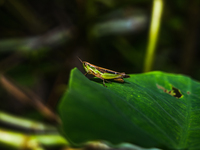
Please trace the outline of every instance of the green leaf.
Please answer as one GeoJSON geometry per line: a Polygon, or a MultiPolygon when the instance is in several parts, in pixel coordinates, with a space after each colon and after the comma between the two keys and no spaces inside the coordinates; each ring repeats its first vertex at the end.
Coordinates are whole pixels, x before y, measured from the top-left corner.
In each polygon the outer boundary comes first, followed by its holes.
{"type": "Polygon", "coordinates": [[[59,105],[59,111],[63,124],[63,130],[68,138],[73,144],[78,144],[93,140],[105,140],[115,144],[126,142],[132,143],[144,147],[155,147],[177,149],[200,149],[200,88],[200,83],[193,80],[188,77],[182,75],[170,74],[156,71],[143,74],[132,74],[130,78],[126,78],[124,83],[113,82],[111,83],[106,83],[107,88],[102,85],[102,80],[96,80],[100,82],[89,81],[79,70],[75,68],[71,71],[71,75],[68,90],[64,95],[59,105]]]}

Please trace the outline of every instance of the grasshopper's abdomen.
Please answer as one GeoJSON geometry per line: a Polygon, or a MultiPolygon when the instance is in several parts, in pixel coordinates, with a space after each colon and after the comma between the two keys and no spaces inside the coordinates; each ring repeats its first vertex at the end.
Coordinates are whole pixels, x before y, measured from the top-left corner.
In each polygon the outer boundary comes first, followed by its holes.
{"type": "Polygon", "coordinates": [[[113,79],[118,78],[122,78],[122,75],[118,74],[112,74],[108,73],[104,73],[100,76],[102,76],[102,78],[107,79],[113,79]]]}

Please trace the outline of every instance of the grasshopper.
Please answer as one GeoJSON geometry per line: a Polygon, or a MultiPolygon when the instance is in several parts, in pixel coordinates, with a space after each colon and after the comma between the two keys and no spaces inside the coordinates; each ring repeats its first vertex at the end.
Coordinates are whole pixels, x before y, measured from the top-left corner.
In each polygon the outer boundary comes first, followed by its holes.
{"type": "Polygon", "coordinates": [[[114,81],[123,82],[124,82],[123,78],[127,78],[131,77],[123,72],[122,73],[111,70],[105,68],[99,67],[95,65],[89,63],[85,61],[83,61],[79,58],[78,58],[81,62],[82,63],[84,68],[86,72],[85,75],[90,74],[91,74],[103,80],[103,84],[106,88],[107,86],[105,85],[105,81],[108,82],[110,82],[105,79],[113,79],[114,81]]]}

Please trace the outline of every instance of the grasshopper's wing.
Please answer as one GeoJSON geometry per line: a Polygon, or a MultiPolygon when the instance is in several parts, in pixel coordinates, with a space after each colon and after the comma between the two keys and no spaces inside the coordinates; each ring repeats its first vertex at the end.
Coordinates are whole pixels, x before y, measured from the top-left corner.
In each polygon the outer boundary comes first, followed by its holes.
{"type": "Polygon", "coordinates": [[[108,69],[101,67],[96,66],[92,64],[89,65],[93,67],[97,70],[96,72],[100,71],[98,72],[101,74],[102,74],[103,79],[105,76],[105,79],[109,79],[120,78],[129,78],[130,76],[125,74],[124,72],[122,73],[118,72],[108,69]]]}
{"type": "Polygon", "coordinates": [[[120,73],[112,70],[100,67],[95,68],[97,69],[103,73],[117,74],[121,74],[120,73]]]}

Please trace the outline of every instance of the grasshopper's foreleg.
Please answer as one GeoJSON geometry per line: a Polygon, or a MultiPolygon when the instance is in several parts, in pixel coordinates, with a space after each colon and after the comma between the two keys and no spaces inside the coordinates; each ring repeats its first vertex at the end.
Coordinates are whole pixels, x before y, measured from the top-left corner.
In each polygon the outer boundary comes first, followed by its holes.
{"type": "Polygon", "coordinates": [[[88,73],[87,71],[84,75],[86,76],[88,73]]]}

